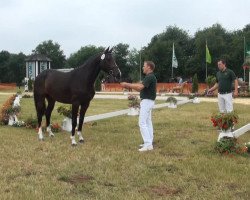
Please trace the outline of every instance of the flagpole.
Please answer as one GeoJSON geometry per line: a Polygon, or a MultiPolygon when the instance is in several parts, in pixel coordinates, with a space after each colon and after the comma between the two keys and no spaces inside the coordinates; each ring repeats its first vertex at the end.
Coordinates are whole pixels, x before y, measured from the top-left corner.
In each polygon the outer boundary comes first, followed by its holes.
{"type": "Polygon", "coordinates": [[[172,68],[171,77],[173,81],[173,59],[174,47],[174,43],[173,43],[172,56],[172,68]]]}
{"type": "Polygon", "coordinates": [[[139,69],[140,76],[139,74],[140,81],[141,83],[141,62],[142,64],[141,59],[141,55],[142,47],[140,50],[140,68],[139,66],[140,70],[139,69]]]}
{"type": "MultiPolygon", "coordinates": [[[[245,52],[246,48],[245,43],[245,35],[244,37],[244,58],[243,56],[244,60],[244,64],[245,62],[245,54],[246,56],[245,52]]],[[[245,67],[243,68],[244,72],[244,83],[245,81],[245,67]]]]}
{"type": "MultiPolygon", "coordinates": [[[[207,61],[205,61],[206,65],[206,80],[207,78],[207,61]]],[[[206,41],[206,49],[207,47],[207,39],[206,41]]]]}

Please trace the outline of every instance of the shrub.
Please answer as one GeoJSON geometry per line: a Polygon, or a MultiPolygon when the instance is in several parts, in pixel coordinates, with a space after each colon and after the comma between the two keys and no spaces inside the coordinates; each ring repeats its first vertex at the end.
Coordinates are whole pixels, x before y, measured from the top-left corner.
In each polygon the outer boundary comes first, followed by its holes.
{"type": "Polygon", "coordinates": [[[7,125],[5,124],[8,124],[9,116],[11,114],[15,114],[19,111],[20,111],[20,107],[18,108],[12,108],[14,101],[16,97],[16,95],[11,96],[8,100],[7,98],[7,100],[3,105],[1,109],[0,116],[0,120],[3,124],[7,125]],[[14,113],[15,111],[16,113],[14,113]]]}
{"type": "Polygon", "coordinates": [[[54,132],[60,132],[61,130],[61,126],[57,123],[52,123],[51,126],[51,131],[54,132]]]}
{"type": "Polygon", "coordinates": [[[234,153],[235,154],[243,154],[247,152],[247,147],[245,145],[239,144],[238,140],[235,138],[228,137],[224,137],[218,142],[216,142],[215,147],[215,151],[221,154],[227,155],[230,154],[234,153]]]}
{"type": "Polygon", "coordinates": [[[33,91],[33,80],[30,78],[29,77],[28,84],[28,91],[33,91]]]}
{"type": "Polygon", "coordinates": [[[130,107],[136,108],[140,108],[140,101],[137,96],[133,95],[129,95],[128,98],[128,99],[129,100],[128,107],[132,108],[130,107]]]}
{"type": "Polygon", "coordinates": [[[214,85],[216,81],[216,77],[211,75],[206,78],[206,82],[209,88],[210,88],[214,85]]]}
{"type": "Polygon", "coordinates": [[[28,118],[25,120],[26,127],[29,128],[36,128],[37,126],[37,119],[34,119],[32,116],[28,118]]]}
{"type": "Polygon", "coordinates": [[[69,107],[63,106],[59,106],[57,109],[57,111],[59,114],[69,118],[72,118],[72,107],[71,106],[69,107]]]}
{"type": "Polygon", "coordinates": [[[177,103],[177,99],[175,97],[171,96],[167,98],[166,102],[176,104],[177,103]]]}
{"type": "Polygon", "coordinates": [[[197,74],[195,74],[193,78],[192,89],[192,93],[194,93],[198,92],[198,81],[197,74]]]}

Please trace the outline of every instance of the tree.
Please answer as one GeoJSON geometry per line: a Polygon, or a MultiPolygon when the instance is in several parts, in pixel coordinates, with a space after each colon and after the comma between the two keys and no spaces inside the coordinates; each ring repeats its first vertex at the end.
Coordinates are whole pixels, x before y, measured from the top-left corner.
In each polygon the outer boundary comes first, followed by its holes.
{"type": "Polygon", "coordinates": [[[75,68],[80,66],[81,65],[91,57],[103,51],[104,51],[104,47],[98,47],[91,45],[82,47],[76,52],[70,55],[70,56],[67,61],[67,65],[71,68],[75,68]]]}
{"type": "Polygon", "coordinates": [[[190,44],[191,39],[187,32],[175,26],[168,26],[164,32],[153,37],[150,42],[148,46],[144,48],[142,56],[144,60],[152,60],[156,65],[155,73],[157,78],[159,82],[168,82],[171,77],[172,66],[172,62],[173,42],[175,45],[175,51],[176,57],[178,61],[178,68],[173,70],[175,75],[185,75],[185,63],[192,54],[191,43],[190,44]]]}
{"type": "Polygon", "coordinates": [[[2,51],[1,53],[0,51],[0,82],[12,82],[17,83],[18,86],[20,86],[22,81],[25,76],[25,57],[26,57],[23,53],[15,54],[10,54],[10,53],[6,51],[2,51]]]}
{"type": "Polygon", "coordinates": [[[65,56],[63,52],[64,51],[60,49],[60,45],[57,43],[53,43],[52,39],[47,41],[45,41],[39,44],[32,52],[38,54],[43,54],[47,56],[52,60],[51,64],[51,68],[54,69],[65,68],[66,64],[66,61],[65,56]]]}
{"type": "Polygon", "coordinates": [[[197,75],[196,73],[193,77],[192,89],[192,93],[194,93],[198,92],[198,80],[197,75]]]}
{"type": "Polygon", "coordinates": [[[115,46],[114,47],[114,54],[116,62],[118,66],[121,71],[122,75],[122,80],[131,82],[131,80],[129,76],[129,74],[131,71],[131,69],[128,64],[129,46],[128,44],[127,44],[120,43],[115,46]]]}
{"type": "Polygon", "coordinates": [[[198,76],[200,81],[205,81],[206,71],[205,49],[206,45],[206,40],[211,56],[212,60],[211,64],[207,64],[208,75],[215,75],[217,70],[217,61],[219,58],[223,58],[227,59],[230,58],[229,52],[230,52],[229,44],[231,40],[230,33],[229,33],[219,24],[215,24],[210,27],[206,28],[205,28],[196,32],[194,38],[194,48],[195,52],[194,57],[194,65],[190,67],[194,68],[198,76]]]}
{"type": "MultiPolygon", "coordinates": [[[[140,81],[140,68],[142,68],[142,66],[140,66],[140,55],[139,51],[137,51],[134,47],[133,49],[129,51],[127,61],[127,67],[129,68],[129,72],[128,76],[130,80],[131,79],[132,82],[136,82],[140,81]]],[[[142,62],[141,64],[143,64],[142,62]]]]}

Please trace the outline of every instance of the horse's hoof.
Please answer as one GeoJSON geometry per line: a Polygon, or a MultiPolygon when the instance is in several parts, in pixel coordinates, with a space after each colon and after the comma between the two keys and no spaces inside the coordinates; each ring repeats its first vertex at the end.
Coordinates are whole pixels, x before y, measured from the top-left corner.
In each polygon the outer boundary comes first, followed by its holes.
{"type": "Polygon", "coordinates": [[[38,138],[39,141],[44,141],[44,138],[38,138]]]}
{"type": "Polygon", "coordinates": [[[82,139],[78,141],[80,142],[78,143],[84,143],[84,140],[82,139]]]}
{"type": "Polygon", "coordinates": [[[71,145],[72,147],[76,147],[78,145],[76,143],[72,143],[71,145]]]}
{"type": "Polygon", "coordinates": [[[55,135],[53,134],[48,135],[53,138],[55,135]]]}

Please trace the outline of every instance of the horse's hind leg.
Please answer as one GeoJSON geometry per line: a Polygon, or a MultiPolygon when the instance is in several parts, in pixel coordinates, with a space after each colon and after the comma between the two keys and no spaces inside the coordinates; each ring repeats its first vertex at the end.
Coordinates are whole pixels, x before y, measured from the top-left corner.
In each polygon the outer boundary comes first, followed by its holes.
{"type": "Polygon", "coordinates": [[[45,101],[45,97],[42,97],[42,95],[36,103],[37,114],[38,124],[38,128],[39,128],[38,132],[38,136],[39,140],[43,140],[43,135],[41,123],[42,123],[42,118],[44,114],[46,108],[45,101]]]}
{"type": "Polygon", "coordinates": [[[45,112],[46,119],[46,123],[47,131],[49,134],[49,136],[53,137],[54,135],[52,131],[51,130],[50,122],[51,114],[53,110],[55,103],[55,101],[50,97],[46,97],[47,101],[48,101],[48,105],[45,112]]]}

